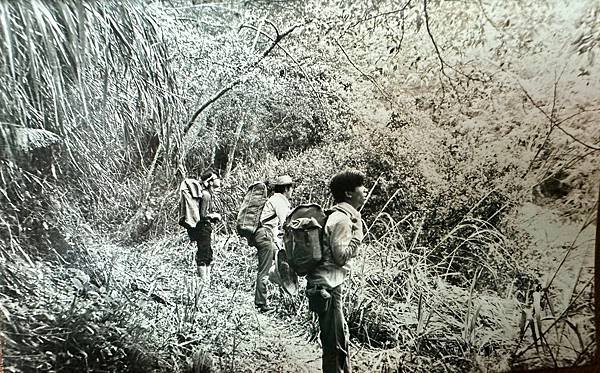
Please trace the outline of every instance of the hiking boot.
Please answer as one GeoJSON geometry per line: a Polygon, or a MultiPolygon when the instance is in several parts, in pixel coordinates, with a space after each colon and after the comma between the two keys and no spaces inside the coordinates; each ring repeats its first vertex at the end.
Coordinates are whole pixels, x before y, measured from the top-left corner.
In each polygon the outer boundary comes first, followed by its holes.
{"type": "Polygon", "coordinates": [[[268,305],[256,305],[256,309],[257,308],[259,312],[264,313],[266,313],[274,310],[274,308],[268,305]]]}

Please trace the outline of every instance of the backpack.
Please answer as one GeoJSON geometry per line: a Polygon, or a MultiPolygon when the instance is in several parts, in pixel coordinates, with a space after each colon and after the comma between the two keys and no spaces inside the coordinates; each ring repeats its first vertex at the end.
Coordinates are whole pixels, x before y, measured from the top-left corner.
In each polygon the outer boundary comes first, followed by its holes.
{"type": "Polygon", "coordinates": [[[180,194],[179,209],[179,219],[178,224],[188,229],[195,228],[200,218],[200,205],[202,200],[203,186],[201,182],[195,179],[187,178],[181,182],[179,189],[180,194]]]}
{"type": "MultiPolygon", "coordinates": [[[[255,234],[256,230],[260,227],[261,223],[260,219],[264,206],[268,199],[268,192],[266,184],[262,182],[255,182],[249,186],[240,207],[236,220],[236,230],[241,237],[250,238],[255,234]]],[[[277,215],[269,218],[269,220],[277,215]]]]}
{"type": "Polygon", "coordinates": [[[287,218],[284,227],[284,241],[286,254],[289,265],[299,276],[303,276],[315,269],[323,261],[323,233],[328,216],[319,204],[304,204],[296,207],[287,218]]]}

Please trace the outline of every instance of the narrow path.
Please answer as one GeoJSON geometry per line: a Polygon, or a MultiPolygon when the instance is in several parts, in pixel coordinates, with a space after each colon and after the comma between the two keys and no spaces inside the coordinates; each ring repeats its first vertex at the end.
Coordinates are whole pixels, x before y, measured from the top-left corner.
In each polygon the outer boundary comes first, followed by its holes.
{"type": "Polygon", "coordinates": [[[233,371],[248,372],[288,372],[292,373],[309,372],[320,372],[320,351],[317,343],[310,343],[305,336],[297,330],[297,326],[287,321],[291,316],[283,316],[274,312],[265,314],[257,312],[253,306],[253,298],[248,292],[244,292],[237,297],[240,302],[237,312],[238,317],[243,318],[255,325],[240,325],[236,339],[237,343],[233,371]],[[249,328],[254,332],[246,332],[249,328]]]}
{"type": "MultiPolygon", "coordinates": [[[[162,365],[172,367],[174,372],[189,371],[186,365],[193,365],[193,357],[200,353],[211,367],[210,372],[321,372],[321,351],[317,342],[309,340],[309,335],[315,337],[315,325],[309,314],[295,314],[280,301],[273,285],[272,290],[275,305],[281,305],[275,313],[261,314],[254,308],[253,293],[256,270],[256,258],[254,250],[233,236],[220,236],[216,238],[212,279],[210,287],[203,283],[195,273],[194,246],[188,244],[187,237],[182,235],[142,244],[132,249],[109,245],[100,245],[93,247],[97,260],[94,266],[110,277],[111,296],[120,297],[119,304],[130,309],[125,314],[134,315],[123,322],[127,329],[137,333],[133,339],[143,350],[154,354],[162,365]]],[[[523,256],[523,266],[528,270],[536,270],[542,273],[554,273],[580,227],[560,222],[543,209],[530,206],[518,217],[535,243],[523,256]]],[[[587,281],[593,277],[593,256],[591,234],[589,229],[582,233],[553,282],[553,295],[551,300],[557,311],[563,309],[574,292],[582,289],[587,281]]],[[[388,351],[365,351],[356,346],[353,364],[356,371],[369,372],[374,370],[368,364],[388,357],[388,351]]],[[[591,312],[582,312],[574,319],[586,334],[594,332],[590,322],[591,312]]],[[[396,352],[389,351],[390,356],[404,353],[401,347],[396,352]]]]}
{"type": "MultiPolygon", "coordinates": [[[[125,249],[115,246],[101,246],[97,248],[99,254],[105,258],[111,258],[114,281],[124,294],[129,294],[132,306],[140,309],[138,322],[147,330],[141,338],[151,346],[163,346],[159,352],[163,361],[172,361],[175,354],[192,366],[194,354],[200,351],[203,363],[211,366],[211,372],[321,372],[320,348],[317,343],[309,341],[310,324],[304,327],[303,319],[308,319],[306,315],[294,315],[282,305],[273,313],[260,313],[254,308],[253,293],[256,260],[251,249],[236,241],[231,241],[224,237],[218,237],[215,244],[215,254],[210,288],[200,280],[195,271],[194,254],[196,249],[183,240],[165,240],[144,244],[134,249],[125,249]]],[[[273,289],[274,306],[278,304],[278,296],[273,289]]],[[[178,371],[185,371],[184,366],[179,366],[178,371]]]]}
{"type": "Polygon", "coordinates": [[[256,261],[254,250],[237,241],[231,241],[225,238],[216,245],[221,249],[215,259],[213,278],[214,290],[232,300],[232,322],[237,323],[232,339],[232,371],[241,372],[288,372],[292,373],[309,372],[321,372],[320,348],[316,342],[309,342],[308,337],[309,324],[305,326],[301,324],[307,315],[294,315],[273,286],[269,286],[270,298],[276,310],[268,313],[259,313],[254,306],[254,285],[256,261]],[[232,270],[238,268],[237,282],[230,278],[232,270]]]}

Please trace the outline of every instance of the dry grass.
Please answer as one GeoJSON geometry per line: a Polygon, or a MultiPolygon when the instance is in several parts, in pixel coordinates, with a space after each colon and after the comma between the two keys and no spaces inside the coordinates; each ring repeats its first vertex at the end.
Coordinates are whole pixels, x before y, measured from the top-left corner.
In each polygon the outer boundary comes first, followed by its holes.
{"type": "Polygon", "coordinates": [[[354,274],[351,280],[346,305],[351,333],[361,351],[356,359],[369,361],[368,367],[374,371],[395,371],[402,368],[411,371],[507,370],[513,367],[531,366],[533,357],[540,364],[564,365],[580,364],[589,359],[594,346],[592,333],[582,336],[582,324],[569,321],[570,317],[586,321],[592,314],[589,302],[583,301],[584,294],[591,294],[589,284],[575,279],[569,301],[562,311],[553,310],[551,299],[555,295],[563,293],[563,289],[548,290],[545,295],[531,288],[521,288],[516,277],[527,271],[507,256],[506,247],[509,241],[494,228],[481,221],[466,221],[461,223],[430,248],[416,245],[422,226],[416,223],[411,237],[404,237],[399,227],[405,222],[395,220],[387,214],[380,214],[386,233],[379,237],[372,236],[356,261],[354,274]],[[442,256],[433,255],[443,242],[452,240],[453,249],[442,256]],[[469,265],[458,268],[462,273],[450,272],[453,261],[469,265]],[[582,313],[574,313],[576,303],[582,313]],[[521,299],[518,293],[526,293],[526,299],[521,299]],[[485,283],[492,278],[497,284],[485,283]]]}
{"type": "MultiPolygon", "coordinates": [[[[304,295],[284,300],[273,286],[271,298],[279,308],[270,320],[261,319],[253,309],[251,298],[256,265],[253,250],[233,236],[218,236],[212,290],[197,280],[193,258],[195,248],[189,245],[184,233],[128,248],[111,245],[86,245],[75,263],[62,264],[18,257],[19,252],[5,252],[2,264],[2,335],[6,346],[5,363],[15,371],[36,369],[70,369],[156,371],[248,371],[257,366],[265,367],[265,359],[282,366],[293,356],[309,349],[291,351],[285,347],[287,337],[316,341],[318,328],[314,316],[308,312],[304,295]],[[266,350],[256,344],[269,332],[265,323],[282,322],[284,338],[266,350]]],[[[574,281],[566,304],[558,304],[552,290],[547,294],[533,290],[527,302],[521,302],[514,291],[498,292],[481,283],[485,271],[494,266],[478,266],[465,285],[450,284],[446,266],[432,261],[431,248],[416,246],[414,237],[405,237],[391,229],[382,238],[370,237],[354,264],[354,271],[349,283],[346,310],[352,337],[353,360],[357,371],[450,371],[505,370],[535,360],[539,363],[581,364],[587,362],[595,348],[592,331],[583,324],[590,315],[589,283],[574,281]]],[[[303,358],[309,361],[319,352],[312,351],[303,358]]],[[[504,274],[495,273],[495,278],[511,280],[504,274]]],[[[400,225],[388,217],[390,227],[400,225]]],[[[419,234],[419,225],[415,225],[414,235],[419,234]]]]}

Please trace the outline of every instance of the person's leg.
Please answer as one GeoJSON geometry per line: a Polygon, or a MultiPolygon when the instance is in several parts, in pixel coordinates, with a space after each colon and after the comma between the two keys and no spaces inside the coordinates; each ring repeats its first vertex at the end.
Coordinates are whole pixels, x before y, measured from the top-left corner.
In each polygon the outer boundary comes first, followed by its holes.
{"type": "Polygon", "coordinates": [[[331,295],[331,302],[328,310],[319,315],[320,337],[323,350],[322,363],[323,373],[351,373],[350,363],[348,354],[349,336],[348,328],[343,314],[342,295],[342,285],[341,285],[329,291],[331,295]]]}
{"type": "Polygon", "coordinates": [[[258,266],[255,291],[255,306],[266,306],[267,302],[267,285],[269,269],[272,265],[273,261],[274,245],[271,236],[266,228],[259,228],[255,237],[255,239],[258,257],[258,266]]]}
{"type": "Polygon", "coordinates": [[[211,238],[212,228],[210,223],[199,223],[197,227],[198,231],[198,242],[197,240],[198,249],[196,255],[196,259],[198,274],[204,281],[209,282],[209,267],[213,259],[213,255],[211,238]]]}
{"type": "Polygon", "coordinates": [[[339,321],[338,328],[338,350],[339,354],[338,356],[338,360],[344,373],[351,373],[352,371],[350,359],[349,348],[349,344],[350,336],[349,329],[343,310],[343,295],[344,287],[345,286],[341,285],[337,288],[339,292],[338,300],[339,298],[338,304],[336,307],[337,320],[339,321]]]}

